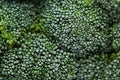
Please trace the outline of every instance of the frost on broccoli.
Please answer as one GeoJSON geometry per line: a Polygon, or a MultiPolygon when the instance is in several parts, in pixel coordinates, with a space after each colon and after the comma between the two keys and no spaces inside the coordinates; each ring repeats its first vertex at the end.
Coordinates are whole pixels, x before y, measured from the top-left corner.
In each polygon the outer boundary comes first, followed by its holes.
{"type": "Polygon", "coordinates": [[[48,28],[50,28],[50,32],[51,34],[55,39],[56,44],[62,49],[66,51],[74,53],[78,53],[77,56],[80,55],[78,56],[82,57],[89,54],[98,52],[99,53],[104,52],[108,52],[112,49],[110,49],[111,41],[111,36],[109,24],[110,19],[108,15],[100,8],[98,6],[92,5],[95,2],[92,0],[88,0],[91,2],[87,2],[87,0],[67,0],[66,1],[54,0],[52,1],[50,0],[46,6],[42,13],[43,20],[45,24],[44,26],[48,28]]]}
{"type": "Polygon", "coordinates": [[[14,80],[52,80],[50,79],[59,80],[66,80],[64,79],[71,80],[73,77],[74,79],[74,74],[76,70],[76,63],[74,59],[73,60],[73,55],[57,48],[57,46],[49,41],[46,37],[46,36],[39,34],[34,34],[28,33],[27,35],[20,40],[21,44],[21,47],[12,49],[5,53],[5,55],[3,57],[1,66],[2,68],[2,72],[1,74],[6,77],[4,77],[5,79],[14,80]]]}

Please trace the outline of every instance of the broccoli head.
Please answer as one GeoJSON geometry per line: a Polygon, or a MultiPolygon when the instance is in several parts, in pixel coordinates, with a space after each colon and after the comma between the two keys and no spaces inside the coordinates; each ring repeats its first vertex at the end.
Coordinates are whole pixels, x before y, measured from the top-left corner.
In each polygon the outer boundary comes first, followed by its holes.
{"type": "Polygon", "coordinates": [[[27,35],[20,40],[21,44],[21,47],[12,49],[6,52],[2,59],[2,65],[1,63],[2,70],[1,74],[3,75],[5,79],[14,80],[52,80],[50,79],[59,80],[63,80],[67,79],[70,80],[75,77],[74,72],[75,74],[77,64],[73,58],[73,55],[69,53],[65,52],[62,50],[58,49],[58,47],[47,39],[45,35],[38,34],[34,34],[28,33],[27,35]]]}
{"type": "Polygon", "coordinates": [[[42,13],[43,20],[45,24],[44,27],[50,29],[50,33],[53,38],[55,38],[55,41],[54,41],[59,47],[65,51],[67,51],[73,53],[77,53],[77,56],[83,57],[89,54],[95,53],[97,52],[101,53],[103,52],[107,52],[111,51],[111,36],[112,38],[111,31],[111,27],[109,27],[109,23],[111,19],[103,10],[97,6],[91,5],[95,3],[94,2],[93,0],[68,0],[64,1],[56,0],[50,0],[46,6],[42,13]],[[90,2],[87,2],[88,1],[90,2]]]}
{"type": "Polygon", "coordinates": [[[78,69],[76,74],[77,74],[76,80],[109,80],[107,79],[114,80],[119,80],[120,78],[119,73],[120,75],[120,63],[119,65],[120,61],[120,52],[116,53],[113,53],[109,55],[105,53],[93,55],[85,58],[82,58],[78,60],[79,66],[77,69],[78,69]]]}
{"type": "Polygon", "coordinates": [[[120,0],[23,0],[0,0],[0,79],[5,80],[109,80],[119,80],[120,78],[119,73],[120,75],[120,16],[120,0]]]}

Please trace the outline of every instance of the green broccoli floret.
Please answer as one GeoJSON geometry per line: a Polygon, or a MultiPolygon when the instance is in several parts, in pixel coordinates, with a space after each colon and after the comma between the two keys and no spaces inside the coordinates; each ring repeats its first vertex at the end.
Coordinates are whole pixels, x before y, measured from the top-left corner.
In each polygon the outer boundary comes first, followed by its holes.
{"type": "Polygon", "coordinates": [[[120,0],[23,0],[0,0],[0,79],[5,80],[109,80],[119,80],[120,68],[120,29],[120,0]]]}
{"type": "Polygon", "coordinates": [[[3,45],[8,48],[4,49],[2,49],[2,48],[0,49],[5,50],[11,48],[15,45],[17,44],[18,46],[19,37],[21,37],[22,33],[26,32],[27,30],[28,32],[28,28],[31,29],[31,25],[33,26],[34,23],[35,25],[38,24],[38,21],[39,23],[38,27],[39,25],[39,27],[42,26],[42,23],[40,22],[39,21],[39,18],[37,14],[41,13],[39,12],[40,8],[39,8],[35,5],[36,4],[31,2],[25,1],[21,2],[17,0],[0,0],[0,36],[1,40],[1,46],[3,46],[2,44],[6,44],[8,45],[3,45]],[[2,41],[3,39],[4,41],[3,43],[2,41]],[[37,13],[38,12],[40,13],[37,13]]]}
{"type": "Polygon", "coordinates": [[[77,56],[83,57],[90,54],[98,52],[98,53],[107,52],[111,51],[111,40],[110,40],[112,36],[111,33],[111,27],[109,27],[109,23],[111,20],[107,14],[100,8],[97,6],[91,5],[95,2],[92,0],[88,0],[89,1],[88,3],[87,0],[70,0],[63,1],[57,0],[50,0],[43,10],[42,14],[43,20],[45,24],[44,27],[46,28],[50,28],[50,32],[52,37],[55,38],[55,41],[58,46],[65,51],[67,51],[73,53],[78,53],[77,56]],[[90,1],[92,3],[89,3],[90,1]]]}
{"type": "Polygon", "coordinates": [[[21,47],[12,49],[6,52],[3,57],[2,59],[2,63],[1,65],[2,69],[2,73],[1,74],[6,77],[4,77],[5,79],[14,80],[52,80],[50,79],[59,80],[72,80],[72,77],[73,79],[75,75],[73,74],[75,73],[77,64],[74,59],[72,54],[65,52],[62,50],[58,49],[58,47],[54,44],[49,41],[46,37],[46,36],[39,34],[34,34],[28,33],[27,35],[20,40],[21,44],[21,47]]]}
{"type": "Polygon", "coordinates": [[[5,14],[3,15],[4,17],[5,22],[6,20],[6,25],[9,31],[14,31],[18,32],[23,29],[27,29],[25,28],[28,27],[34,23],[36,23],[36,18],[35,18],[37,11],[38,13],[40,9],[35,7],[35,4],[31,2],[25,2],[27,1],[21,2],[19,2],[15,0],[8,0],[4,1],[6,0],[1,0],[0,3],[0,13],[5,14]]]}
{"type": "Polygon", "coordinates": [[[97,4],[97,6],[98,6],[104,10],[104,12],[110,16],[112,20],[111,22],[113,22],[111,24],[114,22],[118,21],[120,18],[120,13],[119,15],[120,11],[120,0],[95,0],[95,4],[97,4]]]}
{"type": "Polygon", "coordinates": [[[116,52],[120,51],[120,22],[119,22],[113,25],[113,36],[114,34],[113,39],[114,37],[112,45],[116,52]]]}
{"type": "Polygon", "coordinates": [[[78,60],[79,65],[77,74],[76,80],[109,80],[107,79],[114,80],[119,80],[120,78],[119,73],[120,75],[120,63],[119,65],[120,61],[120,51],[119,53],[115,53],[111,54],[107,55],[109,54],[105,54],[101,53],[103,54],[98,54],[90,56],[86,58],[82,58],[78,60]]]}

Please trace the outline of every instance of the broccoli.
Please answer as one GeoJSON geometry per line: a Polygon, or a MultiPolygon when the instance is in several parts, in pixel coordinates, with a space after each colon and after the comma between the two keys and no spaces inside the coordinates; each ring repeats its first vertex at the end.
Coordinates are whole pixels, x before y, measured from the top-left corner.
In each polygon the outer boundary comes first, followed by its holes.
{"type": "Polygon", "coordinates": [[[120,52],[116,53],[113,53],[110,55],[104,53],[100,54],[93,55],[86,58],[82,58],[78,60],[79,65],[78,70],[76,74],[77,74],[76,80],[109,80],[107,79],[112,80],[119,80],[120,78],[119,73],[120,75],[120,63],[119,65],[120,61],[120,52]]]}
{"type": "Polygon", "coordinates": [[[95,0],[95,2],[99,7],[103,9],[105,13],[109,15],[110,18],[111,16],[112,21],[110,21],[111,23],[112,24],[119,20],[120,18],[120,14],[119,16],[120,10],[120,0],[101,0],[103,1],[99,0],[95,0]]]}
{"type": "Polygon", "coordinates": [[[55,41],[58,46],[65,51],[72,52],[70,53],[75,53],[80,57],[84,57],[87,55],[98,52],[100,53],[105,52],[107,53],[111,51],[111,37],[112,39],[110,23],[111,19],[102,9],[97,6],[91,4],[95,4],[93,0],[68,0],[64,1],[56,0],[52,0],[54,1],[49,1],[43,10],[42,15],[44,23],[45,23],[44,27],[50,29],[51,37],[52,35],[54,39],[55,37],[55,41]],[[88,1],[90,2],[87,2],[88,1]]]}
{"type": "Polygon", "coordinates": [[[22,27],[25,27],[32,24],[33,22],[32,16],[33,18],[35,15],[35,9],[33,4],[29,3],[29,5],[24,3],[19,4],[21,3],[15,3],[15,1],[12,1],[8,3],[7,0],[5,3],[5,1],[1,3],[1,8],[2,6],[1,11],[3,15],[4,13],[6,23],[8,24],[6,24],[9,28],[9,29],[14,30],[18,29],[17,30],[22,29],[22,27]]]}
{"type": "Polygon", "coordinates": [[[23,0],[0,0],[0,79],[5,80],[109,80],[119,80],[120,68],[120,22],[120,0],[23,0]]]}
{"type": "Polygon", "coordinates": [[[4,76],[6,76],[5,79],[14,80],[49,80],[53,79],[56,80],[66,80],[64,79],[72,80],[70,79],[74,78],[77,64],[73,58],[72,57],[73,55],[69,53],[65,52],[62,50],[58,49],[56,45],[49,41],[49,39],[47,39],[45,35],[39,34],[34,34],[28,33],[27,35],[20,40],[21,44],[22,45],[18,48],[15,48],[10,50],[6,52],[2,59],[2,65],[1,63],[2,70],[1,74],[4,76]]]}
{"type": "Polygon", "coordinates": [[[113,36],[114,34],[113,39],[114,37],[112,45],[116,52],[120,51],[120,22],[119,22],[113,25],[113,36]]]}

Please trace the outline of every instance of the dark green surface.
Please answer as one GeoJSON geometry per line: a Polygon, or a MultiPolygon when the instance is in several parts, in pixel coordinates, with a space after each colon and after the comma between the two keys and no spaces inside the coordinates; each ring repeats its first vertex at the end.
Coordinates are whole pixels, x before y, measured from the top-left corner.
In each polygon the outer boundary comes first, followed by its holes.
{"type": "Polygon", "coordinates": [[[31,0],[26,0],[24,1],[20,0],[0,0],[0,80],[120,80],[120,22],[120,0],[35,0],[37,1],[31,0]]]}

